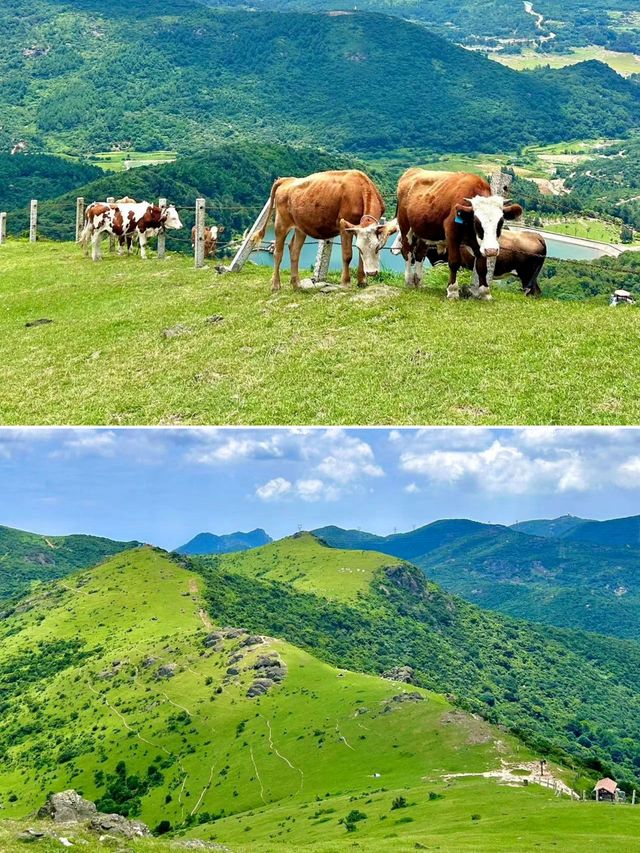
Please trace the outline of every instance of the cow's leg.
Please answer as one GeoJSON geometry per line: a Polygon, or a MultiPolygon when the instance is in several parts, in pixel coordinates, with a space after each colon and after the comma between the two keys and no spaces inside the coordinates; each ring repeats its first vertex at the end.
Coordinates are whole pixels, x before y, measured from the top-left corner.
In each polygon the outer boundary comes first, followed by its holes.
{"type": "Polygon", "coordinates": [[[367,278],[365,272],[361,253],[359,253],[359,258],[357,272],[357,287],[363,288],[367,286],[367,278]]]}
{"type": "Polygon", "coordinates": [[[118,240],[118,245],[117,252],[118,256],[122,256],[123,254],[123,248],[125,240],[125,238],[119,235],[118,240]]]}
{"type": "Polygon", "coordinates": [[[418,289],[421,287],[423,279],[423,260],[419,260],[421,261],[416,261],[413,275],[414,279],[414,288],[418,289]]]}
{"type": "Polygon", "coordinates": [[[350,266],[353,255],[353,249],[352,247],[353,237],[352,233],[341,229],[340,235],[341,237],[342,266],[341,284],[345,285],[350,285],[350,266]]]}
{"type": "Polygon", "coordinates": [[[455,300],[459,299],[459,287],[457,281],[457,274],[460,267],[460,263],[449,260],[449,271],[450,269],[449,280],[447,290],[447,298],[450,299],[455,300]]]}
{"type": "Polygon", "coordinates": [[[541,296],[541,289],[538,283],[538,275],[542,267],[542,263],[535,270],[531,271],[524,269],[520,270],[516,269],[516,273],[521,281],[523,289],[525,295],[536,298],[541,296]]]}
{"type": "Polygon", "coordinates": [[[140,231],[139,235],[140,255],[142,259],[146,259],[147,257],[146,253],[147,237],[145,232],[140,231]]]}
{"type": "Polygon", "coordinates": [[[477,291],[473,295],[483,301],[488,301],[492,299],[490,292],[489,284],[487,276],[488,269],[486,257],[481,255],[476,257],[475,265],[475,269],[478,279],[477,291]]]}
{"type": "Polygon", "coordinates": [[[283,225],[276,217],[275,230],[274,265],[271,290],[275,292],[279,291],[281,287],[280,272],[280,268],[284,251],[284,245],[289,228],[283,225]]]}
{"type": "Polygon", "coordinates": [[[94,231],[91,238],[92,250],[92,261],[98,261],[101,257],[100,245],[102,237],[102,232],[98,231],[94,231]]]}
{"type": "Polygon", "coordinates": [[[298,289],[300,285],[299,276],[299,260],[302,247],[306,238],[306,234],[301,230],[296,228],[289,244],[290,260],[291,284],[294,289],[298,289]]]}

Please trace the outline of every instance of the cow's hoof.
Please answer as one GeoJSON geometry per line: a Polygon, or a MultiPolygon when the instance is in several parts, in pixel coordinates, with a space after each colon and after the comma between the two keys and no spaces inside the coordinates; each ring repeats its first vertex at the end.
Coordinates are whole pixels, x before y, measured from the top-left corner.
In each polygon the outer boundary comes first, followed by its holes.
{"type": "Polygon", "coordinates": [[[454,290],[447,290],[447,299],[451,300],[456,301],[460,299],[460,294],[458,289],[454,290]]]}
{"type": "Polygon", "coordinates": [[[488,288],[484,287],[480,287],[478,290],[477,297],[480,301],[492,301],[492,296],[488,288]]]}
{"type": "Polygon", "coordinates": [[[361,289],[367,288],[368,284],[367,280],[362,282],[360,281],[357,282],[357,287],[361,289]]]}

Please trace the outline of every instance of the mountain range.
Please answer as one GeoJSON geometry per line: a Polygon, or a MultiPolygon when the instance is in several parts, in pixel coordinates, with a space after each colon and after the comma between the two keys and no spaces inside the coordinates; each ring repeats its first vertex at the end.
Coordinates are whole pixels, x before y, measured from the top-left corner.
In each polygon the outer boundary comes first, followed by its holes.
{"type": "Polygon", "coordinates": [[[618,637],[640,639],[640,625],[637,614],[640,603],[640,550],[637,546],[639,517],[603,521],[591,521],[570,517],[522,522],[511,528],[462,520],[438,521],[408,533],[379,537],[362,532],[331,527],[317,529],[313,532],[332,547],[374,550],[409,559],[445,588],[481,606],[515,616],[562,627],[578,628],[618,637]]]}
{"type": "Polygon", "coordinates": [[[205,532],[198,534],[185,544],[175,549],[176,553],[188,555],[219,554],[246,550],[270,543],[272,539],[263,529],[259,528],[246,533],[241,532],[219,535],[205,532]]]}

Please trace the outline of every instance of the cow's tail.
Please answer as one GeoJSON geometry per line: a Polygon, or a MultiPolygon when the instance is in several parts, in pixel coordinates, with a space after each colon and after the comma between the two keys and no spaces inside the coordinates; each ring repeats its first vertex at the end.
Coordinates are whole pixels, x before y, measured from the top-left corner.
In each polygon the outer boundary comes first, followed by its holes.
{"type": "Polygon", "coordinates": [[[86,249],[90,239],[92,235],[92,225],[88,219],[79,235],[77,242],[79,244],[85,249],[86,249]]]}
{"type": "Polygon", "coordinates": [[[278,178],[273,184],[271,190],[268,208],[264,222],[262,226],[253,236],[252,241],[253,247],[258,246],[264,238],[272,215],[275,202],[275,195],[279,187],[287,178],[278,178]]]}

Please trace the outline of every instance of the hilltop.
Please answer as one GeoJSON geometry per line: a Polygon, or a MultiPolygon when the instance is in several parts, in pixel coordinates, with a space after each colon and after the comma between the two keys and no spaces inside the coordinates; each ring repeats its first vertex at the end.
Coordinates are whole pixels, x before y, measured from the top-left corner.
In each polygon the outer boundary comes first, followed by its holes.
{"type": "Polygon", "coordinates": [[[640,550],[635,544],[638,539],[638,518],[593,522],[566,516],[559,519],[522,522],[509,528],[463,520],[438,521],[411,532],[384,537],[327,527],[314,532],[330,545],[337,548],[371,549],[412,560],[432,580],[481,607],[561,627],[576,628],[629,639],[640,639],[637,614],[640,603],[640,550]]]}
{"type": "MultiPolygon", "coordinates": [[[[568,817],[552,794],[534,785],[526,789],[501,788],[480,774],[502,767],[526,768],[535,756],[511,736],[460,710],[455,710],[443,696],[412,685],[331,666],[283,639],[213,623],[205,600],[222,592],[214,577],[207,583],[182,560],[147,547],[119,554],[94,569],[54,583],[23,599],[20,611],[0,620],[0,679],[3,725],[0,741],[3,818],[21,818],[43,802],[48,791],[75,787],[104,810],[139,817],[154,828],[163,820],[195,837],[231,843],[234,850],[265,850],[282,841],[285,849],[344,838],[350,812],[361,811],[356,834],[373,845],[390,831],[403,834],[410,845],[447,824],[452,810],[469,797],[464,813],[480,807],[489,833],[501,810],[522,809],[562,822],[568,817]],[[395,814],[391,804],[402,795],[408,810],[395,814]],[[458,773],[472,773],[469,781],[452,778],[458,773]]],[[[459,826],[455,833],[464,840],[470,828],[459,826]]],[[[568,777],[568,771],[553,767],[558,779],[568,777]]]]}
{"type": "Polygon", "coordinates": [[[26,591],[34,581],[42,582],[63,577],[75,571],[93,566],[104,558],[137,546],[138,542],[121,542],[89,535],[47,536],[0,526],[0,599],[7,598],[26,591]]]}
{"type": "Polygon", "coordinates": [[[276,634],[319,655],[329,663],[376,674],[410,665],[414,684],[456,696],[458,704],[518,733],[537,751],[564,757],[630,782],[636,775],[633,745],[640,703],[640,648],[633,642],[527,623],[481,609],[446,592],[426,579],[421,569],[402,560],[375,552],[332,550],[308,533],[258,549],[228,556],[194,558],[193,565],[207,581],[209,610],[215,620],[239,622],[254,631],[276,634]]]}
{"type": "Polygon", "coordinates": [[[169,10],[158,0],[150,0],[140,7],[121,0],[110,3],[108,22],[103,19],[104,6],[96,0],[19,0],[0,9],[0,26],[4,35],[0,53],[2,127],[0,149],[7,150],[20,139],[33,149],[78,154],[132,146],[139,150],[175,149],[183,154],[224,142],[244,140],[277,142],[302,141],[348,151],[377,152],[415,147],[441,151],[505,151],[530,143],[624,135],[635,125],[640,99],[640,87],[595,61],[556,71],[519,73],[461,48],[415,23],[376,13],[348,12],[341,14],[212,9],[184,0],[173,0],[169,10]]]}

